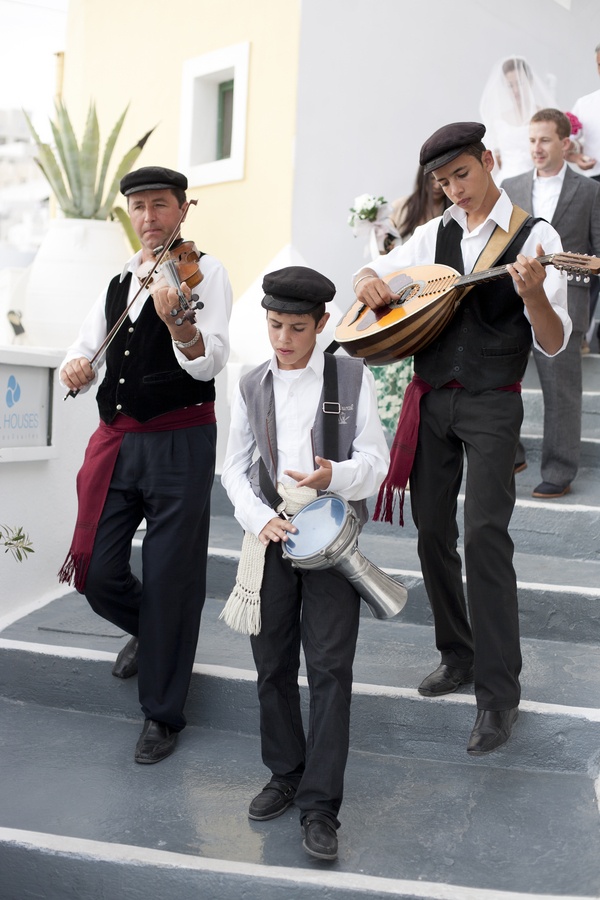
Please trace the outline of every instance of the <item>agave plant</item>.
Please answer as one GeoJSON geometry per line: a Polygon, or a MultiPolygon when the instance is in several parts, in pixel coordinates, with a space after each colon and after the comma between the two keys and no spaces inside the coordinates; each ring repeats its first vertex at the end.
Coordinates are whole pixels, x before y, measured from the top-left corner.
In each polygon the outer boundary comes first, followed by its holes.
{"type": "Polygon", "coordinates": [[[116,217],[122,222],[130,241],[135,238],[125,211],[113,205],[118,191],[121,178],[130,171],[154,129],[149,130],[125,155],[118,166],[111,182],[107,188],[107,175],[114,148],[127,112],[127,106],[113,128],[100,158],[100,135],[95,103],[90,103],[82,141],[79,147],[66,106],[59,100],[56,104],[56,121],[51,121],[55,150],[39,137],[28,115],[24,112],[28,126],[37,146],[38,156],[35,160],[48,182],[65,217],[104,220],[116,217]]]}

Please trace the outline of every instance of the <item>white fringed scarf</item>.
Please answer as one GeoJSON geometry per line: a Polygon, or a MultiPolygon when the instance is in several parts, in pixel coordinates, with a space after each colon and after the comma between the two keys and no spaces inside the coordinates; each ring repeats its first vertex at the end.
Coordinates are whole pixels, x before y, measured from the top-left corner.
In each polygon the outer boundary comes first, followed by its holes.
{"type": "MultiPolygon", "coordinates": [[[[241,554],[237,572],[235,585],[219,617],[233,630],[246,635],[257,635],[261,628],[261,606],[260,597],[264,568],[266,548],[253,533],[245,532],[243,540],[241,554]]],[[[307,487],[286,487],[278,482],[277,490],[283,501],[276,512],[284,511],[291,517],[317,497],[317,491],[307,487]]]]}

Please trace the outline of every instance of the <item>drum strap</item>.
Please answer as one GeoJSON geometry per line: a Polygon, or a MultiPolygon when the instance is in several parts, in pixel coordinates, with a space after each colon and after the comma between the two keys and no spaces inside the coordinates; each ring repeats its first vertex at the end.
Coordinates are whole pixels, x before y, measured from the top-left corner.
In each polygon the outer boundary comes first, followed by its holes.
{"type": "MultiPolygon", "coordinates": [[[[324,383],[322,412],[324,416],[323,423],[323,456],[338,462],[339,442],[338,425],[340,412],[337,361],[332,354],[324,352],[324,368],[323,379],[324,383]]],[[[283,501],[268,473],[266,465],[261,457],[259,463],[259,483],[261,491],[272,509],[276,511],[283,501]]]]}
{"type": "Polygon", "coordinates": [[[323,428],[324,457],[338,462],[339,444],[338,426],[340,411],[337,366],[335,355],[328,353],[324,353],[324,400],[322,410],[324,415],[323,428]]]}

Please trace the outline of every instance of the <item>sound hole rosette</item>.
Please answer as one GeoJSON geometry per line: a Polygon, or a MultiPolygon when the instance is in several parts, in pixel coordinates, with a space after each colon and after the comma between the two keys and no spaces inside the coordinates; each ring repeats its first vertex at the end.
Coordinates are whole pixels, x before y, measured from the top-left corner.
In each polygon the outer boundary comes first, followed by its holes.
{"type": "Polygon", "coordinates": [[[452,318],[460,289],[456,289],[448,292],[436,300],[428,304],[411,316],[410,320],[403,320],[395,325],[367,335],[363,334],[354,341],[346,339],[342,344],[345,351],[353,357],[365,359],[369,365],[386,365],[410,357],[430,344],[437,337],[452,318]]]}

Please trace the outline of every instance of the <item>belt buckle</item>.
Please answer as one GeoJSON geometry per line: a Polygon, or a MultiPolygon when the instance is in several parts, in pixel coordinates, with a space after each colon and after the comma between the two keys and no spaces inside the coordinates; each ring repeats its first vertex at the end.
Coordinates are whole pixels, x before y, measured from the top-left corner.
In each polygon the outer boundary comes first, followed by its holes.
{"type": "Polygon", "coordinates": [[[322,407],[322,412],[325,414],[330,414],[339,415],[341,412],[341,406],[339,402],[328,401],[324,401],[322,407]]]}

